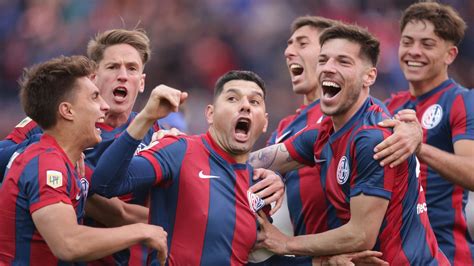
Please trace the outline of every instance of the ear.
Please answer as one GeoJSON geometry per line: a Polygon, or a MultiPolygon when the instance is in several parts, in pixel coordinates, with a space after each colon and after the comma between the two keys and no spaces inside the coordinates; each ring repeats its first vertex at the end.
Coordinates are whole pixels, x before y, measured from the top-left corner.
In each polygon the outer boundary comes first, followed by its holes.
{"type": "Polygon", "coordinates": [[[445,58],[445,64],[450,65],[454,61],[457,56],[458,52],[458,48],[457,47],[453,45],[448,48],[447,54],[445,58]]]}
{"type": "Polygon", "coordinates": [[[214,106],[212,105],[207,105],[205,113],[206,119],[208,124],[211,125],[213,124],[214,106]]]}
{"type": "Polygon", "coordinates": [[[60,117],[66,120],[70,121],[74,120],[74,112],[72,104],[68,102],[61,102],[58,107],[59,117],[60,117]]]}
{"type": "Polygon", "coordinates": [[[364,87],[368,87],[372,86],[375,82],[377,75],[377,69],[374,67],[369,67],[366,71],[366,72],[363,77],[363,83],[364,87]]]}
{"type": "Polygon", "coordinates": [[[94,84],[95,84],[97,76],[96,72],[94,72],[94,73],[90,75],[90,80],[92,80],[94,84]]]}
{"type": "Polygon", "coordinates": [[[139,93],[143,93],[144,91],[145,86],[145,82],[146,74],[142,74],[140,80],[140,82],[139,93]]]}
{"type": "Polygon", "coordinates": [[[268,113],[265,113],[265,123],[263,128],[262,133],[266,133],[267,132],[268,124],[268,113]]]}

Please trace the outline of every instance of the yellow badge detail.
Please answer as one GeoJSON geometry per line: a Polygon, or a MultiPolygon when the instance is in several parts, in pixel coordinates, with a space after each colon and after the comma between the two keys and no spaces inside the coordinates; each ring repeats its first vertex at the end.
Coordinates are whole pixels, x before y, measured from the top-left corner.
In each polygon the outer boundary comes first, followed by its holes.
{"type": "Polygon", "coordinates": [[[22,128],[26,125],[31,121],[32,121],[32,119],[28,117],[25,118],[19,123],[14,127],[18,128],[22,128]]]}
{"type": "Polygon", "coordinates": [[[47,174],[46,176],[47,180],[46,181],[47,185],[53,188],[57,188],[62,186],[63,184],[62,173],[58,171],[51,170],[47,170],[47,174]]]}

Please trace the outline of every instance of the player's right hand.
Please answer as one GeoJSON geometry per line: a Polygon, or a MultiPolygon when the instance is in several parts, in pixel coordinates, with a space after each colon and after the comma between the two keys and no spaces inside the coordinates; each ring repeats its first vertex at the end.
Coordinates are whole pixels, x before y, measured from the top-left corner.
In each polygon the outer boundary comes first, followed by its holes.
{"type": "Polygon", "coordinates": [[[143,244],[150,248],[157,250],[158,256],[157,260],[158,259],[160,263],[160,265],[165,265],[168,253],[167,240],[167,233],[162,227],[148,224],[143,224],[144,227],[145,225],[145,230],[147,233],[147,237],[145,241],[143,241],[143,244]]]}
{"type": "Polygon", "coordinates": [[[181,92],[181,91],[162,84],[153,89],[147,102],[141,113],[151,120],[156,120],[165,117],[172,112],[177,112],[180,104],[184,102],[188,96],[188,92],[181,92]]]}

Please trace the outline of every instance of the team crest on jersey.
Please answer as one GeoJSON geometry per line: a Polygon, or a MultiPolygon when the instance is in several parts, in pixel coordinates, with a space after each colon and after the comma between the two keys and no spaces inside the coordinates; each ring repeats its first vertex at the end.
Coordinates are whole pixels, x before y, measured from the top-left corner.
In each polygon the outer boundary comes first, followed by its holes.
{"type": "Polygon", "coordinates": [[[51,170],[47,170],[46,177],[46,184],[51,187],[53,188],[57,188],[62,186],[63,184],[62,173],[58,171],[51,170]]]}
{"type": "Polygon", "coordinates": [[[249,204],[251,210],[256,213],[259,210],[265,206],[265,202],[260,197],[253,193],[249,191],[247,191],[247,195],[249,204]]]}
{"type": "Polygon", "coordinates": [[[443,111],[442,107],[438,104],[432,104],[423,114],[421,123],[424,129],[431,129],[435,127],[439,124],[441,120],[443,115],[443,111]]]}
{"type": "Polygon", "coordinates": [[[345,184],[348,179],[350,173],[349,162],[346,156],[343,156],[340,160],[338,164],[337,171],[337,182],[341,185],[345,184]]]}
{"type": "Polygon", "coordinates": [[[19,123],[14,127],[18,128],[22,128],[26,125],[31,121],[33,120],[29,117],[27,117],[25,118],[19,123]]]}

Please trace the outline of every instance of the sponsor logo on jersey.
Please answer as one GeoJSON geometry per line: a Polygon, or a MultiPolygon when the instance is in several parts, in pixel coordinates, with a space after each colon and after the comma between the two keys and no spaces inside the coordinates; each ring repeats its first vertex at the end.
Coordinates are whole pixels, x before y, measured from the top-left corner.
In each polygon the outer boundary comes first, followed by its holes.
{"type": "Polygon", "coordinates": [[[211,175],[205,175],[202,170],[201,170],[198,175],[200,177],[198,178],[204,179],[208,179],[219,178],[219,176],[211,175]]]}
{"type": "Polygon", "coordinates": [[[28,117],[26,117],[15,126],[17,128],[22,128],[28,124],[28,123],[32,121],[32,119],[28,117]]]}
{"type": "Polygon", "coordinates": [[[350,175],[349,162],[346,156],[343,156],[340,160],[338,164],[337,171],[337,182],[341,185],[345,184],[348,179],[349,175],[350,175]]]}
{"type": "Polygon", "coordinates": [[[431,129],[435,127],[439,124],[441,120],[443,115],[443,111],[442,107],[438,104],[432,104],[423,114],[421,123],[423,128],[427,129],[431,129]]]}
{"type": "MultiPolygon", "coordinates": [[[[149,148],[146,144],[142,142],[143,143],[140,143],[135,151],[134,155],[136,155],[141,151],[149,148]]],[[[154,145],[158,143],[151,143],[150,146],[151,148],[152,144],[154,145]]]]}
{"type": "Polygon", "coordinates": [[[265,206],[265,202],[258,196],[250,191],[247,191],[247,195],[249,204],[251,210],[256,213],[257,212],[265,206]]]}
{"type": "Polygon", "coordinates": [[[47,170],[46,177],[46,184],[49,186],[53,188],[57,188],[62,186],[63,184],[62,173],[58,171],[52,170],[47,170]]]}
{"type": "Polygon", "coordinates": [[[418,215],[423,213],[426,212],[427,212],[427,206],[426,202],[422,202],[424,203],[418,203],[417,206],[417,213],[418,215]]]}

